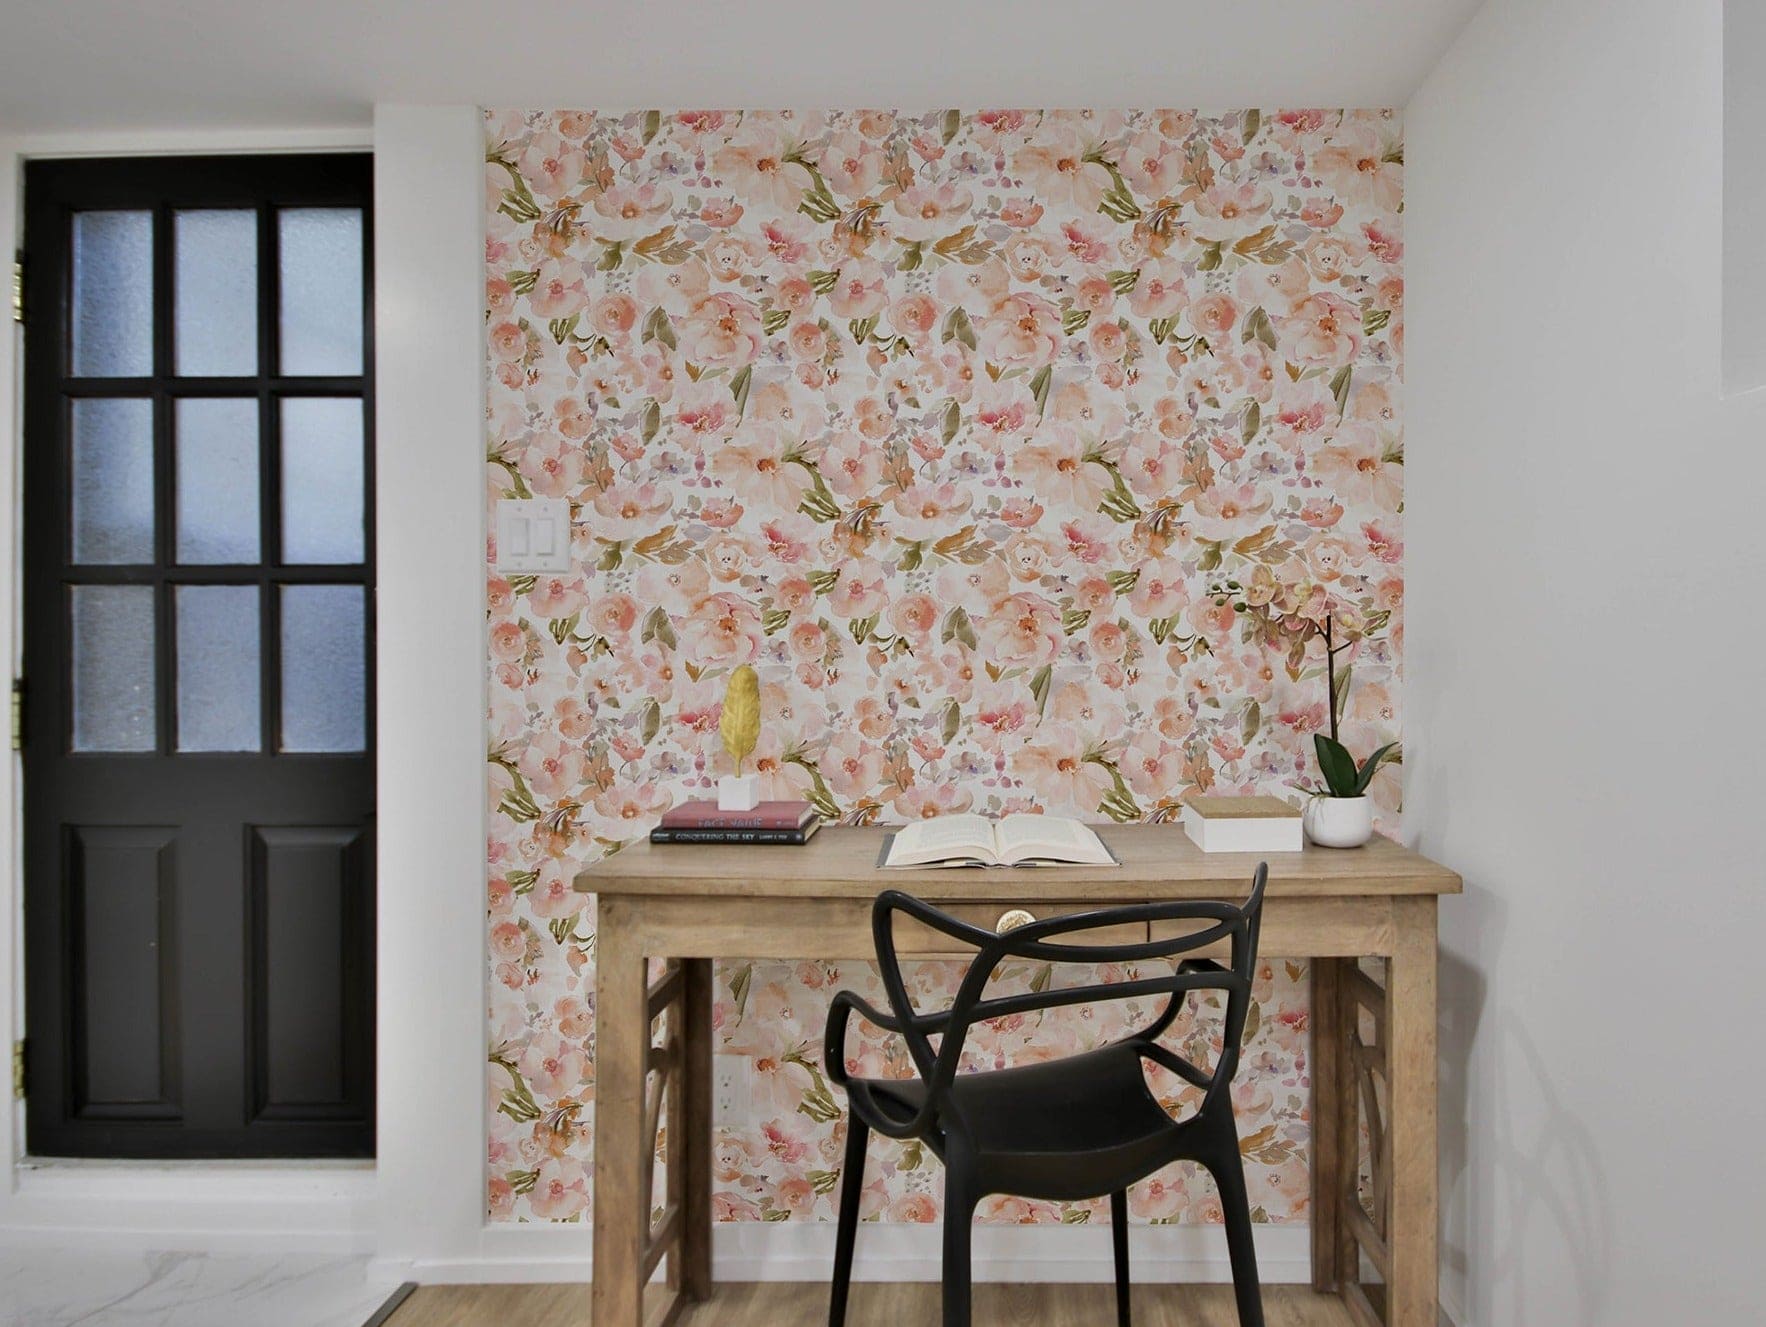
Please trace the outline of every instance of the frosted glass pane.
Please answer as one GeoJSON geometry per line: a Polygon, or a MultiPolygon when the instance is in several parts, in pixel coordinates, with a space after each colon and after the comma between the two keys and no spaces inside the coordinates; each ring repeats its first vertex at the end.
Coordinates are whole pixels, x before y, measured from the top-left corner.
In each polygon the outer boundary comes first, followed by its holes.
{"type": "Polygon", "coordinates": [[[261,749],[259,592],[256,586],[210,586],[177,586],[175,602],[177,659],[178,748],[182,751],[256,751],[261,749]]]}
{"type": "Polygon", "coordinates": [[[282,697],[281,706],[281,748],[286,751],[355,751],[364,749],[366,680],[364,590],[360,585],[291,585],[281,588],[282,697]]]}
{"type": "Polygon", "coordinates": [[[146,751],[156,747],[154,683],[154,592],[151,587],[87,585],[71,587],[73,702],[73,748],[77,751],[146,751]]]}
{"type": "Polygon", "coordinates": [[[362,373],[363,277],[363,223],[360,209],[283,209],[279,214],[280,278],[280,369],[284,375],[354,375],[362,373]]]}
{"type": "Polygon", "coordinates": [[[288,563],[358,563],[364,559],[364,405],[359,398],[287,398],[282,403],[281,471],[282,475],[283,560],[288,563]]]}
{"type": "Polygon", "coordinates": [[[175,320],[176,372],[188,376],[249,376],[257,373],[257,213],[250,210],[194,210],[178,212],[175,217],[175,320]]]}
{"type": "Polygon", "coordinates": [[[72,402],[72,560],[85,564],[153,563],[154,559],[154,503],[152,413],[149,400],[133,398],[86,398],[72,402]]]}
{"type": "Polygon", "coordinates": [[[81,376],[146,376],[152,372],[152,222],[150,212],[77,212],[73,218],[72,324],[72,373],[81,376]]]}
{"type": "Polygon", "coordinates": [[[259,560],[258,402],[254,399],[191,399],[179,400],[176,417],[177,439],[176,456],[177,558],[182,564],[253,563],[259,560]]]}

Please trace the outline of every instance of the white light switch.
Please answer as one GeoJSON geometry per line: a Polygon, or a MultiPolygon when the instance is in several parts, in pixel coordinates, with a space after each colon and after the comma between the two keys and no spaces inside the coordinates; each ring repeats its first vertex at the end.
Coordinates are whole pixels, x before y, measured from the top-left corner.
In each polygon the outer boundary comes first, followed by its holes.
{"type": "Polygon", "coordinates": [[[568,502],[561,498],[499,499],[496,512],[497,566],[499,570],[530,573],[557,573],[570,571],[568,502]]]}

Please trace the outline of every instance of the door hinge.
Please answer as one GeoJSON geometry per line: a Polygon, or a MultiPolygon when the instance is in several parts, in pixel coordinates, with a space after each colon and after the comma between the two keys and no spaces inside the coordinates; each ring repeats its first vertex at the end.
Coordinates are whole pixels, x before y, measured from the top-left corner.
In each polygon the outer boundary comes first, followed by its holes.
{"type": "Polygon", "coordinates": [[[23,678],[15,678],[12,683],[11,696],[11,746],[13,751],[22,751],[24,743],[24,705],[25,683],[23,678]]]}
{"type": "Polygon", "coordinates": [[[12,1060],[12,1079],[14,1100],[23,1100],[26,1096],[26,1041],[21,1039],[14,1042],[12,1060]]]}
{"type": "Polygon", "coordinates": [[[11,294],[11,305],[13,321],[20,324],[24,323],[24,254],[20,252],[16,254],[12,269],[11,294]]]}

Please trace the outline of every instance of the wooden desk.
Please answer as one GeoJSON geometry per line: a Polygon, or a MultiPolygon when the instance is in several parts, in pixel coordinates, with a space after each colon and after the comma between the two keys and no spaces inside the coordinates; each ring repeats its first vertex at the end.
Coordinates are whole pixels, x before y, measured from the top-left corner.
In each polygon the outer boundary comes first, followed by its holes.
{"type": "MultiPolygon", "coordinates": [[[[713,958],[871,958],[870,901],[886,887],[899,887],[990,929],[1005,909],[1025,906],[1039,917],[1119,903],[1244,896],[1257,856],[1201,853],[1175,826],[1103,827],[1121,868],[875,870],[882,830],[826,829],[804,848],[629,847],[578,875],[576,889],[598,894],[593,1327],[660,1327],[712,1292],[710,1170],[713,958]],[[660,1220],[650,1223],[658,1118],[665,1099],[669,1106],[667,1191],[660,1220]],[[667,1255],[666,1298],[645,1313],[644,1285],[667,1255]],[[663,975],[649,983],[647,959],[668,959],[663,975]]],[[[1437,1320],[1436,896],[1461,890],[1459,876],[1387,840],[1360,849],[1272,855],[1261,942],[1263,955],[1313,959],[1313,1287],[1341,1294],[1357,1321],[1394,1327],[1435,1327],[1437,1320]],[[1364,1121],[1372,1146],[1372,1184],[1360,1184],[1358,1137],[1364,1121]],[[1384,1285],[1360,1285],[1361,1255],[1366,1254],[1384,1285]]],[[[952,942],[924,931],[897,934],[903,954],[933,956],[952,942]]]]}

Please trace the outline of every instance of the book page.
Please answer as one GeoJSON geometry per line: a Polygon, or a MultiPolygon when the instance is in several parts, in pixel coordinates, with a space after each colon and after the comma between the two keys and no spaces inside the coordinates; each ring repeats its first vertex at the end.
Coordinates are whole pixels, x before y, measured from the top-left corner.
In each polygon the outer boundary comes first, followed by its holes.
{"type": "Polygon", "coordinates": [[[1095,832],[1077,820],[1034,814],[1016,814],[1001,818],[996,829],[1000,861],[1010,864],[1041,858],[1071,863],[1104,865],[1113,864],[1113,858],[1095,832]]]}
{"type": "Polygon", "coordinates": [[[993,864],[999,860],[994,847],[994,824],[984,816],[967,814],[936,817],[909,824],[897,832],[891,845],[886,866],[929,864],[950,859],[976,859],[993,864]]]}

